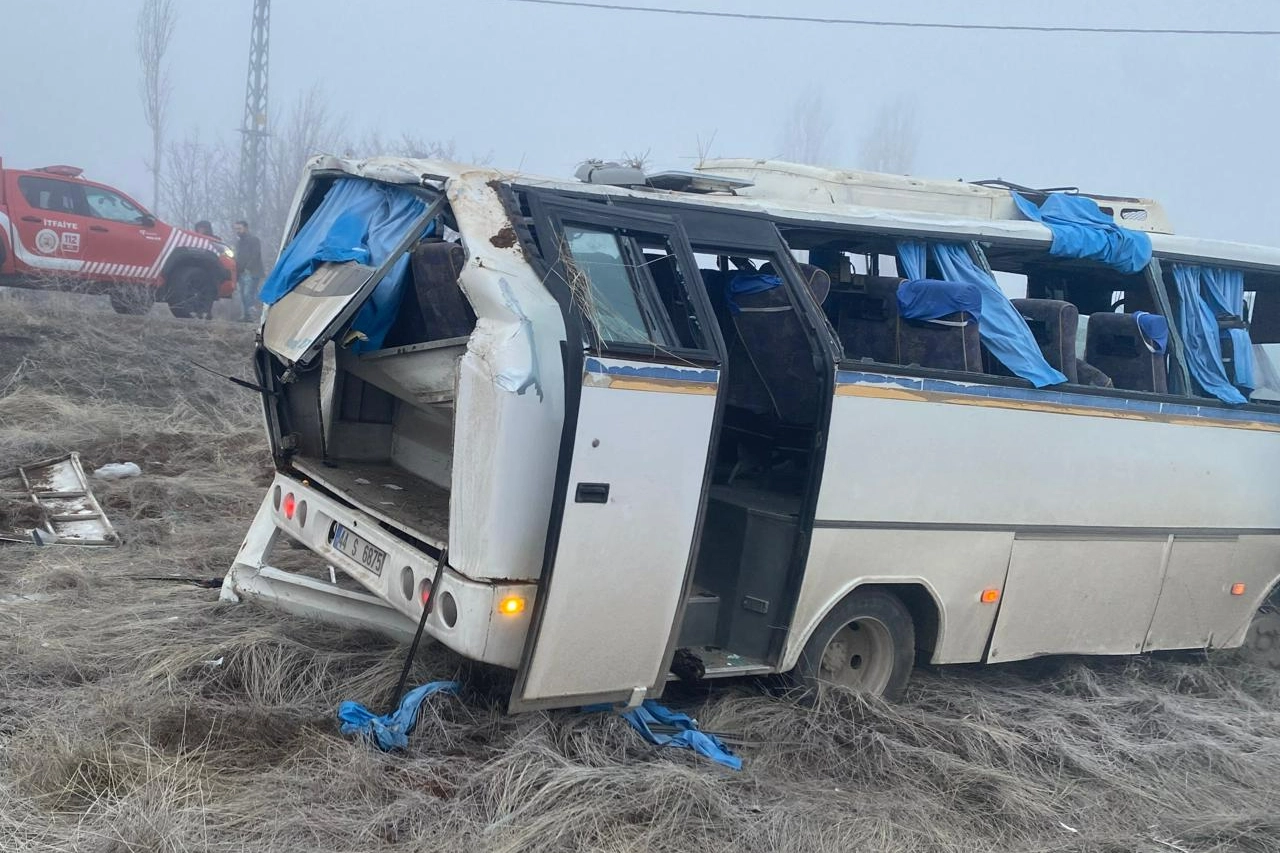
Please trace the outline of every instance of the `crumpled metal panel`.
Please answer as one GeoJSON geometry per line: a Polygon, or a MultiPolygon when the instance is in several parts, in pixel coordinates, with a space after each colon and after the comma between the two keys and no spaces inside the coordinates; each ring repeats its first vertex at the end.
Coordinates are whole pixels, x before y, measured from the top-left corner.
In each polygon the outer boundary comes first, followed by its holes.
{"type": "Polygon", "coordinates": [[[121,541],[92,493],[78,454],[71,454],[15,468],[0,474],[0,541],[52,544],[116,546],[121,541]]]}

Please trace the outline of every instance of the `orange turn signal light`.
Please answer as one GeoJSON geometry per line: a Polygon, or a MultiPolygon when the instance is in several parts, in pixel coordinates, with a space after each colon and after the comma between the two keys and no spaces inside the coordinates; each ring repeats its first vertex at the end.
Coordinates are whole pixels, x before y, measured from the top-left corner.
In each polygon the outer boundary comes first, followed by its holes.
{"type": "Polygon", "coordinates": [[[990,604],[998,602],[1001,594],[999,589],[992,588],[983,590],[980,596],[980,601],[985,604],[990,604]]]}
{"type": "Polygon", "coordinates": [[[1243,596],[1246,590],[1246,584],[1242,583],[1235,583],[1231,586],[1230,591],[1231,595],[1236,596],[1243,596]]]}
{"type": "Polygon", "coordinates": [[[499,612],[505,615],[517,615],[521,613],[525,610],[526,601],[524,596],[510,595],[501,599],[498,606],[499,612]]]}

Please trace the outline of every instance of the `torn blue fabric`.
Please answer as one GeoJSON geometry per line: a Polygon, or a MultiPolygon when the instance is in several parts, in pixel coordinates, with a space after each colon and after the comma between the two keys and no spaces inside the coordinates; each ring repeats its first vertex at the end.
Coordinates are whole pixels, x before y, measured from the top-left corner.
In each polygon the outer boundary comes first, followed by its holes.
{"type": "Polygon", "coordinates": [[[900,314],[904,319],[921,320],[932,320],[956,313],[966,313],[976,320],[980,320],[982,309],[982,292],[975,283],[944,281],[928,279],[913,279],[903,282],[897,289],[897,300],[900,314]]]}
{"type": "MultiPolygon", "coordinates": [[[[1067,382],[1066,376],[1048,364],[1026,322],[1013,306],[990,273],[976,264],[963,243],[931,243],[927,245],[943,281],[975,284],[981,293],[980,338],[991,354],[1014,374],[1031,382],[1038,388],[1067,382]]],[[[926,244],[916,241],[903,241],[898,244],[899,272],[909,279],[919,279],[925,276],[926,244]]]]}
{"type": "Polygon", "coordinates": [[[1179,333],[1183,342],[1185,359],[1190,373],[1207,393],[1228,404],[1244,404],[1246,399],[1227,377],[1223,365],[1218,323],[1214,312],[1200,294],[1201,267],[1187,264],[1173,264],[1173,272],[1180,303],[1176,318],[1179,333]]]}
{"type": "MultiPolygon", "coordinates": [[[[742,762],[726,745],[713,735],[699,731],[696,722],[687,715],[672,711],[652,700],[645,700],[639,707],[621,712],[621,716],[648,742],[660,746],[671,746],[692,750],[718,763],[735,770],[741,770],[742,762]],[[654,724],[681,729],[675,735],[655,733],[651,728],[654,724]]],[[[613,706],[606,703],[582,707],[582,711],[590,713],[613,711],[613,706]]]]}
{"type": "Polygon", "coordinates": [[[419,686],[405,695],[396,711],[390,714],[379,716],[374,714],[362,705],[353,701],[344,701],[338,709],[337,716],[341,723],[341,732],[346,735],[359,735],[369,739],[384,751],[407,748],[408,736],[416,724],[420,708],[424,700],[435,693],[457,695],[460,685],[455,681],[438,681],[419,686]]]}
{"type": "Polygon", "coordinates": [[[733,313],[740,313],[741,309],[735,300],[736,296],[754,294],[774,289],[783,283],[779,276],[756,273],[742,272],[731,277],[726,284],[726,299],[733,313]]]}
{"type": "Polygon", "coordinates": [[[1167,319],[1161,315],[1136,310],[1133,315],[1137,322],[1141,333],[1155,346],[1155,351],[1159,354],[1165,353],[1167,349],[1169,329],[1167,319]]]}
{"type": "Polygon", "coordinates": [[[1094,200],[1085,196],[1052,192],[1039,207],[1015,191],[1012,196],[1019,209],[1027,218],[1044,224],[1053,233],[1050,254],[1058,257],[1092,259],[1123,273],[1132,274],[1140,272],[1149,264],[1152,256],[1151,240],[1147,234],[1118,226],[1112,216],[1101,211],[1094,200]]]}
{"type": "MultiPolygon", "coordinates": [[[[372,266],[381,265],[405,237],[413,223],[426,212],[426,203],[418,196],[401,187],[352,178],[340,178],[333,183],[312,215],[300,228],[283,252],[262,286],[260,297],[268,306],[278,301],[314,272],[320,263],[353,261],[372,266]]],[[[364,337],[352,348],[358,351],[379,349],[390,328],[403,295],[410,257],[400,258],[361,307],[351,327],[364,337]]],[[[435,229],[432,222],[422,236],[428,236],[435,229]]]]}
{"type": "MultiPolygon", "coordinates": [[[[1229,317],[1242,321],[1244,306],[1244,292],[1243,271],[1206,266],[1202,270],[1201,295],[1217,318],[1229,317]]],[[[1220,331],[1220,337],[1231,339],[1232,345],[1234,370],[1233,385],[1251,392],[1255,388],[1252,343],[1247,328],[1232,328],[1220,331]]]]}

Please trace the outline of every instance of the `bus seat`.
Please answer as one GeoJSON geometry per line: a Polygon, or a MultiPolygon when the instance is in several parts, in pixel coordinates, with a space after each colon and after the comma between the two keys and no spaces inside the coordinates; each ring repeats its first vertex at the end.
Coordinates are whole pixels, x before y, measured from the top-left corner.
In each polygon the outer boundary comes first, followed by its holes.
{"type": "MultiPolygon", "coordinates": [[[[978,320],[964,309],[931,319],[909,319],[901,315],[902,302],[895,297],[899,310],[895,331],[897,363],[946,370],[982,372],[981,346],[978,320]]],[[[910,283],[914,297],[924,297],[932,305],[962,306],[980,303],[980,294],[975,284],[924,279],[910,283]]],[[[899,284],[898,296],[909,285],[899,284]]]]}
{"type": "Polygon", "coordinates": [[[1110,388],[1114,386],[1110,377],[1084,360],[1076,358],[1078,384],[1096,387],[1110,388]]]}
{"type": "Polygon", "coordinates": [[[466,251],[460,244],[441,241],[424,241],[414,249],[411,258],[413,290],[429,340],[469,336],[476,323],[475,314],[459,286],[459,277],[466,260],[466,251]]]}
{"type": "Polygon", "coordinates": [[[661,301],[673,325],[680,345],[694,348],[701,339],[701,331],[697,328],[696,321],[692,316],[685,287],[680,282],[676,260],[673,256],[644,252],[645,265],[650,273],[661,301]]]}
{"type": "Polygon", "coordinates": [[[1085,361],[1112,378],[1115,388],[1128,390],[1167,393],[1167,367],[1164,353],[1155,351],[1155,346],[1143,334],[1136,315],[1125,313],[1100,313],[1090,315],[1087,333],[1085,361]]]}
{"type": "Polygon", "coordinates": [[[897,363],[897,335],[898,313],[897,290],[904,278],[853,275],[853,290],[839,292],[837,333],[847,357],[854,360],[867,358],[882,363],[897,363]]]}
{"type": "Polygon", "coordinates": [[[1048,299],[1011,299],[1012,305],[1026,321],[1047,362],[1065,375],[1069,383],[1079,383],[1075,348],[1079,317],[1078,309],[1070,302],[1048,299]]]}
{"type": "Polygon", "coordinates": [[[809,336],[789,297],[785,284],[755,293],[738,293],[733,298],[739,309],[731,314],[735,334],[729,349],[729,363],[739,362],[739,368],[728,372],[727,403],[760,414],[773,413],[783,424],[806,425],[815,423],[818,406],[816,369],[809,336]],[[747,360],[753,369],[748,370],[741,367],[741,360],[747,360]]]}
{"type": "Polygon", "coordinates": [[[831,277],[825,270],[812,264],[798,263],[804,281],[816,304],[821,307],[826,301],[831,288],[831,277]]]}

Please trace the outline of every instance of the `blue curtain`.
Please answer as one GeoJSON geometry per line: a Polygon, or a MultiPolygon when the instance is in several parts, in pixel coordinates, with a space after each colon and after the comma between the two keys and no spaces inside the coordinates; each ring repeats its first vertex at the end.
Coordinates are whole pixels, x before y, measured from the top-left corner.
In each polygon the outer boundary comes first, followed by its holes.
{"type": "MultiPolygon", "coordinates": [[[[965,243],[929,243],[928,247],[943,280],[970,283],[978,286],[982,294],[981,315],[979,319],[979,331],[981,339],[993,356],[1017,376],[1026,379],[1038,388],[1067,382],[1066,376],[1048,364],[1025,321],[996,283],[992,275],[973,261],[965,243]]],[[[909,279],[925,278],[925,243],[905,241],[898,244],[900,274],[909,279]]]]}
{"type": "MultiPolygon", "coordinates": [[[[357,262],[373,266],[381,265],[403,239],[414,222],[426,212],[426,203],[413,193],[395,186],[352,178],[339,178],[329,189],[314,213],[300,228],[280,257],[264,283],[260,297],[268,305],[274,304],[315,271],[320,262],[357,262]]],[[[352,348],[358,351],[378,349],[390,328],[403,295],[409,258],[407,254],[398,260],[361,308],[352,324],[352,329],[364,335],[352,348]]],[[[434,223],[424,233],[433,231],[434,223]]]]}
{"type": "MultiPolygon", "coordinates": [[[[1247,400],[1228,379],[1223,366],[1217,319],[1213,309],[1201,296],[1201,267],[1174,263],[1173,272],[1180,300],[1180,309],[1176,313],[1176,323],[1185,348],[1185,357],[1189,371],[1206,392],[1229,404],[1243,404],[1247,400]]],[[[1252,352],[1250,347],[1250,364],[1252,352]]]]}
{"type": "Polygon", "coordinates": [[[1102,212],[1095,201],[1085,196],[1051,193],[1040,207],[1014,191],[1013,200],[1024,215],[1045,225],[1053,233],[1050,254],[1059,257],[1092,259],[1121,272],[1132,274],[1142,271],[1152,258],[1151,240],[1147,234],[1118,226],[1111,216],[1102,212]]]}
{"type": "MultiPolygon", "coordinates": [[[[1243,271],[1205,266],[1201,268],[1202,297],[1216,316],[1231,315],[1242,319],[1244,306],[1243,271]]],[[[1234,385],[1250,391],[1255,388],[1252,343],[1247,328],[1225,330],[1224,334],[1231,338],[1233,347],[1234,369],[1234,385]]]]}

